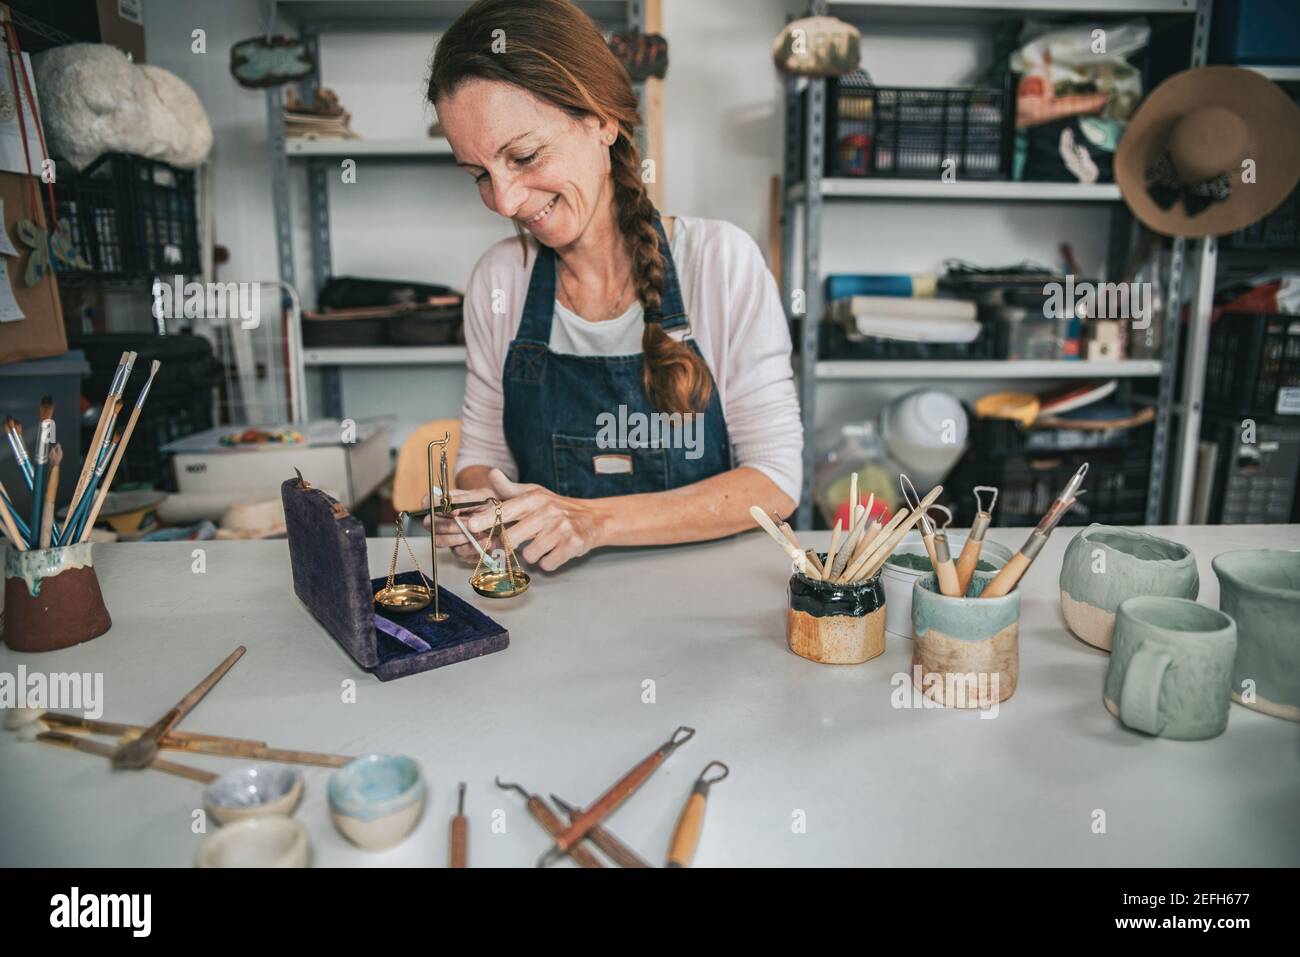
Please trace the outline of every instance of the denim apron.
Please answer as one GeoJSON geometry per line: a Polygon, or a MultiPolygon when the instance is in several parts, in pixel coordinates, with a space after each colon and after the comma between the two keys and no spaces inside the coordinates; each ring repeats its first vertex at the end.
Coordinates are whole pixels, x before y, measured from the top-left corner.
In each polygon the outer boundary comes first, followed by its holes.
{"type": "MultiPolygon", "coordinates": [[[[675,428],[663,428],[666,418],[648,402],[642,385],[643,354],[592,357],[553,353],[549,348],[556,293],[556,256],[551,248],[539,244],[518,333],[508,349],[503,376],[503,422],[506,439],[519,469],[519,482],[539,484],[564,497],[590,498],[663,491],[699,481],[732,468],[729,438],[715,382],[706,410],[688,423],[684,417],[674,417],[675,428]]],[[[690,328],[667,239],[657,212],[654,220],[665,270],[662,306],[658,313],[647,310],[645,322],[658,321],[666,333],[690,328]]],[[[697,344],[687,337],[686,344],[699,355],[697,344]]]]}

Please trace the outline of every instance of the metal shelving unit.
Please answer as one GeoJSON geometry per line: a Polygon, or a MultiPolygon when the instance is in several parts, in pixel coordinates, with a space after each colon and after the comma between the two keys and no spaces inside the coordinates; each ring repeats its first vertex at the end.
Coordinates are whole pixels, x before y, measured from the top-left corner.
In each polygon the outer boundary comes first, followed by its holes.
{"type": "MultiPolygon", "coordinates": [[[[1158,360],[1030,362],[992,361],[913,362],[818,361],[818,321],[824,310],[820,257],[824,202],[914,200],[934,202],[974,202],[1110,203],[1123,212],[1118,186],[1019,182],[972,182],[824,177],[826,80],[790,79],[786,82],[782,236],[782,293],[788,311],[796,288],[803,289],[804,312],[788,316],[801,321],[797,364],[805,440],[803,493],[796,519],[800,528],[812,527],[812,479],[815,459],[816,397],[818,382],[860,379],[918,381],[939,378],[977,380],[1141,377],[1160,379],[1146,518],[1148,523],[1162,522],[1167,475],[1174,475],[1169,519],[1180,523],[1189,517],[1217,250],[1214,240],[1198,240],[1181,403],[1174,394],[1180,347],[1183,272],[1189,255],[1187,240],[1173,240],[1163,328],[1162,357],[1158,360]],[[796,219],[800,221],[802,260],[796,274],[793,243],[796,219]]],[[[1007,18],[1142,15],[1194,17],[1189,66],[1205,65],[1213,0],[904,0],[846,3],[811,0],[810,15],[833,15],[850,22],[928,23],[940,18],[947,23],[988,23],[1007,18]]],[[[1119,272],[1131,235],[1131,216],[1112,215],[1110,250],[1112,272],[1119,272]]]]}
{"type": "MultiPolygon", "coordinates": [[[[327,175],[337,157],[352,157],[361,162],[430,162],[442,165],[451,163],[451,150],[445,139],[408,139],[290,140],[285,137],[282,87],[271,87],[266,92],[268,131],[279,275],[283,282],[297,289],[291,205],[290,160],[307,162],[306,212],[308,216],[315,288],[319,290],[332,275],[331,228],[327,175]]],[[[301,100],[311,103],[321,82],[319,37],[326,32],[414,31],[443,32],[471,4],[469,0],[261,0],[262,19],[265,24],[281,16],[311,51],[317,70],[299,84],[301,100]]],[[[465,361],[463,347],[375,347],[351,349],[304,349],[290,349],[298,381],[305,381],[305,367],[312,366],[322,378],[323,414],[334,417],[342,416],[340,369],[347,366],[442,365],[465,361]]],[[[644,18],[643,0],[579,0],[579,5],[606,31],[643,27],[644,18]]],[[[300,329],[295,342],[301,343],[300,329]]]]}

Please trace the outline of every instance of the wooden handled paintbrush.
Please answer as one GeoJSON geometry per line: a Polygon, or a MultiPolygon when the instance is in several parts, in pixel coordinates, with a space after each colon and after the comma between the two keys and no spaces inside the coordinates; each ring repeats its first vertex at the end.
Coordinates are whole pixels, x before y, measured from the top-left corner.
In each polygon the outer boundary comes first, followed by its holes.
{"type": "Polygon", "coordinates": [[[49,455],[50,466],[40,523],[38,547],[45,550],[50,547],[52,541],[53,523],[58,484],[63,453],[60,444],[55,443],[49,455]]]}
{"type": "Polygon", "coordinates": [[[34,535],[40,529],[42,522],[42,508],[45,498],[44,482],[51,448],[55,439],[55,424],[53,420],[54,404],[51,396],[43,396],[40,403],[40,420],[33,467],[32,506],[30,527],[34,535]]]}

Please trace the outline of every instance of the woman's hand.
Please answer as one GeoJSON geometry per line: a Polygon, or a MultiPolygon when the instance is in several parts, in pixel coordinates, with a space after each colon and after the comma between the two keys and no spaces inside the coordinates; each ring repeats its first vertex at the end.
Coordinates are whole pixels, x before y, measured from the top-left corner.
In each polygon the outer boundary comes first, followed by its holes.
{"type": "MultiPolygon", "coordinates": [[[[502,519],[509,527],[507,533],[516,550],[527,543],[520,554],[525,563],[551,572],[574,558],[580,557],[599,545],[603,526],[603,515],[598,500],[570,498],[558,495],[539,485],[513,483],[497,468],[488,473],[489,489],[453,490],[452,501],[481,500],[493,496],[502,502],[502,519]]],[[[438,515],[435,520],[435,545],[449,547],[461,558],[477,561],[478,553],[453,520],[438,515]]],[[[495,507],[488,506],[459,516],[467,529],[485,549],[495,518],[495,507]]]]}

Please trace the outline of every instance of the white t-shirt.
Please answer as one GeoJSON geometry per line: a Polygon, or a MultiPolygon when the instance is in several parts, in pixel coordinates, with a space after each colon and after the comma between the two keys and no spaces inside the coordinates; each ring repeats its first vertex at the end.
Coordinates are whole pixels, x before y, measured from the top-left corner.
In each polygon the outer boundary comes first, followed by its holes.
{"type": "MultiPolygon", "coordinates": [[[[693,337],[716,383],[736,466],[755,467],[797,502],[801,491],[803,434],[793,376],[789,330],[777,287],[756,243],[741,229],[724,221],[677,216],[673,224],[670,246],[693,337]]],[[[464,309],[467,350],[467,379],[457,471],[474,464],[498,468],[515,481],[519,472],[504,435],[502,379],[506,356],[520,323],[538,243],[529,236],[526,259],[516,238],[502,240],[488,249],[476,265],[467,284],[464,309]]],[[[643,309],[639,301],[614,320],[590,322],[557,303],[549,343],[552,352],[591,356],[641,353],[643,309]]]]}

